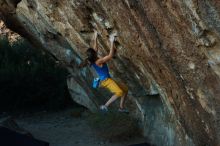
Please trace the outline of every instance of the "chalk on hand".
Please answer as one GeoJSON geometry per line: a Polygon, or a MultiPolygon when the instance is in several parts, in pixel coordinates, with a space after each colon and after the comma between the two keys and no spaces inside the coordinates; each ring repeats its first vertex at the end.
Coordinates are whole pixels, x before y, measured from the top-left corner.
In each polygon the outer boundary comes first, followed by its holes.
{"type": "Polygon", "coordinates": [[[117,38],[117,33],[118,35],[117,31],[114,31],[110,34],[109,39],[112,43],[115,39],[116,36],[117,38]]]}

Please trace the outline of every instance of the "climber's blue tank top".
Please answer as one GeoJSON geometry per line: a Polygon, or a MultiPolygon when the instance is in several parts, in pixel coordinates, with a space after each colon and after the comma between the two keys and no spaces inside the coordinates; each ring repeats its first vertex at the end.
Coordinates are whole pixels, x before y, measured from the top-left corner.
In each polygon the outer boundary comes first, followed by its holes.
{"type": "Polygon", "coordinates": [[[95,68],[95,69],[97,73],[98,74],[101,81],[105,80],[106,78],[110,78],[109,70],[107,65],[105,62],[102,67],[97,66],[95,63],[91,65],[95,68]]]}

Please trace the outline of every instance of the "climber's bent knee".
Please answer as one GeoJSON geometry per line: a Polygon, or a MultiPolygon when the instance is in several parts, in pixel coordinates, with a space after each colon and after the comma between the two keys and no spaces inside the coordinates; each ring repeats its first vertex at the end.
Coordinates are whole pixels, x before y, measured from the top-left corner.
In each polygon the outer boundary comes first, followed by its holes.
{"type": "Polygon", "coordinates": [[[116,93],[115,91],[115,95],[119,96],[117,97],[121,97],[125,94],[121,89],[119,92],[119,89],[116,93]]]}
{"type": "Polygon", "coordinates": [[[121,96],[125,96],[128,92],[128,88],[124,83],[120,82],[121,83],[117,83],[120,88],[121,88],[123,92],[121,96]]]}

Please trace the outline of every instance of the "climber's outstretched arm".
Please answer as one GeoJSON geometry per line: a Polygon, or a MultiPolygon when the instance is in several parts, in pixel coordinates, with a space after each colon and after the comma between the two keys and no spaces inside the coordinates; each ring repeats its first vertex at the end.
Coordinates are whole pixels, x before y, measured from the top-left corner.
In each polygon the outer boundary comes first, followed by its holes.
{"type": "Polygon", "coordinates": [[[108,61],[113,58],[114,54],[114,42],[115,36],[111,36],[110,39],[110,50],[109,54],[104,57],[97,60],[97,64],[101,64],[100,65],[107,62],[108,61]]]}
{"type": "Polygon", "coordinates": [[[93,49],[97,52],[98,52],[97,41],[97,37],[98,33],[95,29],[94,31],[93,42],[93,49]]]}

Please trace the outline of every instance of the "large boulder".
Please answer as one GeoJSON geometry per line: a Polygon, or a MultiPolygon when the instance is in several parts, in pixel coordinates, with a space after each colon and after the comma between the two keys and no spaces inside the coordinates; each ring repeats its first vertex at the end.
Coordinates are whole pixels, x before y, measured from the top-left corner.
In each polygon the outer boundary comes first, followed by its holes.
{"type": "Polygon", "coordinates": [[[210,145],[214,146],[220,144],[220,103],[219,99],[220,91],[219,45],[220,27],[220,1],[216,0],[203,0],[199,1],[191,0],[162,1],[154,0],[121,0],[64,0],[60,1],[56,0],[0,0],[0,11],[3,19],[7,26],[29,40],[33,45],[43,47],[58,60],[67,63],[72,62],[72,67],[67,67],[70,73],[67,82],[73,99],[93,111],[97,109],[98,105],[103,102],[103,95],[91,88],[91,82],[94,75],[92,70],[89,67],[80,71],[76,66],[84,56],[84,53],[90,44],[92,36],[92,31],[95,27],[100,34],[98,41],[100,48],[100,55],[108,54],[109,48],[108,36],[113,30],[118,32],[119,35],[117,39],[116,46],[118,50],[116,58],[109,65],[113,76],[127,83],[130,90],[129,95],[133,110],[133,114],[139,117],[142,121],[145,133],[154,144],[161,145],[196,145],[200,146],[205,145],[210,145]]]}

